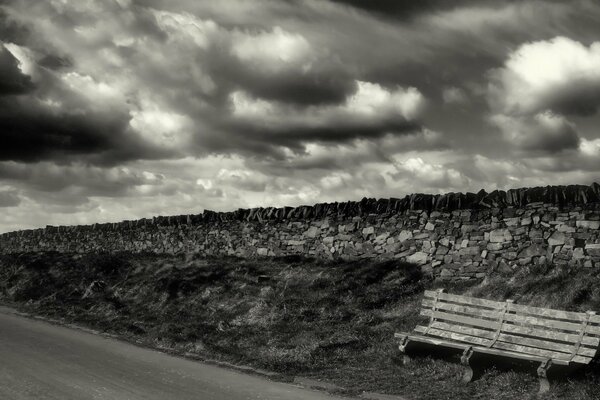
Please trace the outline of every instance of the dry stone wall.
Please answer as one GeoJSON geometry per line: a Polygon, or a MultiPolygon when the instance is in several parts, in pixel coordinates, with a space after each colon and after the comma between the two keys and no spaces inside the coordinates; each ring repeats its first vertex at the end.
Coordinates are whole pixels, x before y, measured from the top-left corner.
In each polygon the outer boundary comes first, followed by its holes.
{"type": "Polygon", "coordinates": [[[117,223],[80,226],[63,226],[13,232],[0,235],[0,253],[10,253],[29,251],[92,252],[114,252],[199,253],[205,255],[229,255],[249,258],[267,256],[301,255],[330,259],[399,259],[421,264],[423,271],[440,279],[449,281],[479,279],[496,270],[509,272],[523,266],[548,262],[575,267],[600,268],[600,184],[556,186],[461,194],[455,193],[440,195],[415,194],[399,199],[364,199],[359,202],[333,203],[281,208],[261,208],[222,213],[206,211],[202,214],[152,218],[117,223]]]}

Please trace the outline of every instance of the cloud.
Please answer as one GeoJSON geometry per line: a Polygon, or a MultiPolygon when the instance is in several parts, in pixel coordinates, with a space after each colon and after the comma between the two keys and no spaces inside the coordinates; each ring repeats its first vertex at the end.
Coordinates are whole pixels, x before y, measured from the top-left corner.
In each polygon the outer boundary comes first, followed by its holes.
{"type": "Polygon", "coordinates": [[[495,115],[491,117],[491,122],[501,130],[506,140],[519,150],[532,152],[539,151],[547,153],[556,153],[568,150],[579,149],[580,138],[573,123],[569,122],[565,117],[547,111],[545,112],[536,114],[531,117],[528,116],[518,117],[503,115],[495,115]]]}
{"type": "Polygon", "coordinates": [[[594,65],[600,7],[592,1],[444,1],[319,1],[225,0],[214,2],[186,0],[50,1],[0,0],[0,129],[0,192],[14,193],[21,201],[0,217],[0,230],[49,224],[102,222],[151,216],[270,205],[294,205],[375,197],[398,197],[411,192],[443,192],[585,180],[598,173],[598,145],[595,76],[585,64],[594,65]],[[530,80],[522,61],[538,57],[545,62],[540,86],[530,80]],[[562,76],[583,77],[583,83],[551,79],[550,71],[558,69],[562,76]],[[573,67],[557,51],[556,36],[565,39],[565,52],[573,61],[573,67]]]}
{"type": "Polygon", "coordinates": [[[416,192],[423,192],[425,188],[432,192],[436,193],[456,187],[464,187],[469,185],[469,179],[462,173],[454,168],[450,168],[446,165],[428,162],[419,157],[412,157],[395,163],[397,171],[390,175],[396,180],[402,180],[407,179],[418,182],[423,189],[417,189],[416,192]]]}
{"type": "Polygon", "coordinates": [[[14,207],[19,205],[21,202],[21,200],[16,191],[0,191],[0,208],[10,207],[14,207]]]}
{"type": "Polygon", "coordinates": [[[34,87],[30,77],[22,73],[19,67],[19,61],[13,56],[11,52],[6,49],[2,43],[0,43],[0,97],[11,95],[23,94],[31,91],[34,87]]]}
{"type": "Polygon", "coordinates": [[[295,108],[285,104],[254,98],[243,92],[238,91],[231,94],[232,122],[247,127],[253,127],[256,137],[268,138],[280,144],[308,141],[330,141],[341,142],[360,137],[380,137],[389,132],[397,132],[402,133],[419,129],[418,119],[426,103],[425,97],[414,87],[387,89],[375,83],[357,81],[357,91],[347,98],[343,104],[332,106],[311,107],[302,109],[295,108]]]}
{"type": "Polygon", "coordinates": [[[588,46],[567,37],[556,37],[550,40],[538,41],[524,44],[510,54],[503,67],[492,72],[492,82],[490,88],[490,100],[495,108],[511,114],[532,114],[547,110],[566,115],[590,115],[595,113],[600,103],[600,42],[595,42],[588,46]]]}
{"type": "Polygon", "coordinates": [[[443,89],[442,93],[442,97],[443,101],[447,104],[463,104],[469,101],[466,93],[461,88],[453,87],[448,87],[443,89]]]}

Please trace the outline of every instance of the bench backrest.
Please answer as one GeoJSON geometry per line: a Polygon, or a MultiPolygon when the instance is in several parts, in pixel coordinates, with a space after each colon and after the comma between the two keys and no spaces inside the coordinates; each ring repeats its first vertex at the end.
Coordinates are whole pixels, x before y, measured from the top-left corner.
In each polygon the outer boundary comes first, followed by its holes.
{"type": "Polygon", "coordinates": [[[473,345],[551,359],[586,364],[595,356],[600,340],[600,316],[592,312],[573,312],[519,305],[510,301],[502,302],[444,293],[440,291],[426,291],[422,304],[421,315],[430,317],[429,326],[416,326],[415,331],[423,335],[463,342],[473,345]]]}

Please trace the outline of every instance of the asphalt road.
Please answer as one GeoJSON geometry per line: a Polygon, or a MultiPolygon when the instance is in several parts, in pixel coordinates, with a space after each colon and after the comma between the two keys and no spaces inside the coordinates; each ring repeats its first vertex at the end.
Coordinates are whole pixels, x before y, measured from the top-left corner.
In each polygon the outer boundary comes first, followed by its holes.
{"type": "Polygon", "coordinates": [[[142,348],[116,340],[80,331],[14,315],[0,308],[0,400],[48,400],[95,399],[118,400],[185,400],[189,399],[220,400],[264,399],[325,400],[342,399],[291,385],[268,380],[142,348]]]}

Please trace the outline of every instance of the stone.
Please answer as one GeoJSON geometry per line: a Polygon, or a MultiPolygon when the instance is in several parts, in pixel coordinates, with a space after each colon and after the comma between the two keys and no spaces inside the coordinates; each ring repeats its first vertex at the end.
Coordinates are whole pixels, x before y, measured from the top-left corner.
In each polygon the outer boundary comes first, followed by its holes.
{"type": "Polygon", "coordinates": [[[516,226],[519,224],[520,220],[520,218],[519,217],[516,217],[512,218],[504,218],[504,222],[508,227],[512,226],[516,226]]]}
{"type": "Polygon", "coordinates": [[[425,225],[425,229],[429,231],[433,231],[435,229],[435,225],[430,222],[429,222],[425,225]]]}
{"type": "Polygon", "coordinates": [[[462,231],[464,235],[464,233],[468,233],[474,231],[477,227],[476,225],[470,224],[463,224],[461,227],[461,231],[462,231]]]}
{"type": "Polygon", "coordinates": [[[587,229],[596,230],[600,229],[600,221],[599,221],[577,220],[579,221],[576,221],[576,226],[579,227],[587,229]]]}
{"type": "Polygon", "coordinates": [[[560,232],[554,232],[548,239],[548,245],[553,246],[555,246],[564,245],[566,241],[566,236],[564,233],[560,232]]]}
{"type": "Polygon", "coordinates": [[[588,244],[585,246],[585,250],[587,254],[593,257],[600,257],[600,244],[588,244]]]}
{"type": "Polygon", "coordinates": [[[492,251],[498,251],[503,249],[503,247],[502,243],[489,243],[487,246],[487,250],[492,251]]]}
{"type": "Polygon", "coordinates": [[[314,227],[310,227],[304,234],[304,236],[311,238],[315,238],[319,233],[320,235],[320,228],[314,227]]]}
{"type": "Polygon", "coordinates": [[[428,255],[427,253],[421,252],[417,252],[413,254],[407,257],[406,256],[406,261],[410,263],[413,263],[418,265],[422,265],[427,263],[428,255]]]}
{"type": "Polygon", "coordinates": [[[262,256],[267,256],[269,252],[269,249],[267,248],[258,248],[257,251],[257,255],[262,256]]]}
{"type": "Polygon", "coordinates": [[[509,230],[507,229],[497,229],[490,232],[490,236],[489,241],[493,243],[501,243],[508,242],[512,241],[513,237],[509,230]]]}
{"type": "Polygon", "coordinates": [[[584,250],[583,248],[575,248],[573,251],[573,259],[577,260],[586,258],[585,257],[584,250]]]}
{"type": "Polygon", "coordinates": [[[398,236],[398,240],[401,244],[402,243],[413,238],[413,236],[412,232],[407,230],[402,230],[398,236]]]}
{"type": "Polygon", "coordinates": [[[389,236],[389,234],[390,233],[386,232],[379,235],[375,238],[375,241],[381,243],[385,242],[389,236]]]}
{"type": "Polygon", "coordinates": [[[472,247],[468,247],[462,248],[459,250],[459,254],[461,255],[470,256],[475,256],[480,255],[480,249],[478,246],[474,246],[472,247]]]}
{"type": "Polygon", "coordinates": [[[530,257],[541,256],[546,254],[548,249],[544,246],[540,244],[532,244],[519,252],[518,255],[519,258],[530,257]]]}
{"type": "Polygon", "coordinates": [[[374,234],[375,230],[374,227],[370,226],[371,227],[366,227],[362,229],[362,235],[366,237],[367,236],[371,234],[374,234]]]}
{"type": "Polygon", "coordinates": [[[454,276],[454,271],[451,270],[446,268],[443,268],[440,273],[440,276],[443,277],[450,277],[454,276]]]}
{"type": "Polygon", "coordinates": [[[441,245],[437,247],[435,255],[444,255],[448,254],[449,250],[449,248],[445,246],[441,245]]]}

